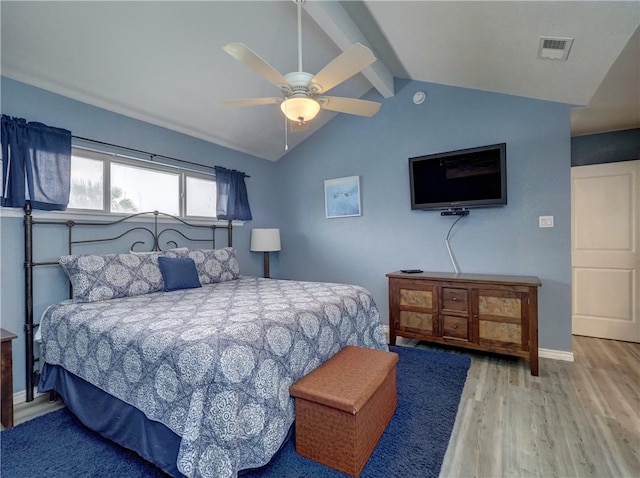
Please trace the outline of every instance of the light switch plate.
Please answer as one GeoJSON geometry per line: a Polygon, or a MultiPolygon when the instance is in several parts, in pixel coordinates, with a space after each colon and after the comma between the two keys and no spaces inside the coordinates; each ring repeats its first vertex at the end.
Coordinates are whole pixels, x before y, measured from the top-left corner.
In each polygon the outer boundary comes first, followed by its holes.
{"type": "Polygon", "coordinates": [[[539,227],[542,228],[550,228],[554,227],[554,216],[539,216],[539,227]]]}

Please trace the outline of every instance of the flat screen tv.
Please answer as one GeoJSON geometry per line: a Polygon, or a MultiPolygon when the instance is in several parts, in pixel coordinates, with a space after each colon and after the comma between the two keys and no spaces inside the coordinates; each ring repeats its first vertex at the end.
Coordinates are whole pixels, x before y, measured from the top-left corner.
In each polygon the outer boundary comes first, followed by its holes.
{"type": "Polygon", "coordinates": [[[409,158],[409,166],[412,209],[428,210],[461,209],[502,205],[507,205],[506,164],[506,143],[486,146],[409,158]]]}

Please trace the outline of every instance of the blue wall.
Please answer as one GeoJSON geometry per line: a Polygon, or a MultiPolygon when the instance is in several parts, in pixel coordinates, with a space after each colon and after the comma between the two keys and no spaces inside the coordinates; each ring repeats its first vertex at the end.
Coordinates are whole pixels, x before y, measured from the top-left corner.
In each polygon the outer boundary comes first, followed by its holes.
{"type": "MultiPolygon", "coordinates": [[[[286,278],[357,283],[372,291],[385,323],[389,317],[386,273],[405,268],[418,268],[429,271],[453,271],[444,242],[448,230],[455,218],[440,216],[439,212],[410,210],[408,157],[503,142],[507,142],[508,205],[504,207],[477,209],[458,223],[452,231],[450,242],[461,272],[533,275],[541,279],[539,311],[540,348],[571,351],[570,193],[570,108],[566,105],[427,83],[396,81],[396,96],[384,101],[380,113],[372,118],[357,118],[340,115],[276,164],[282,195],[278,204],[283,238],[278,274],[286,278]],[[362,208],[362,217],[325,219],[323,179],[360,175],[362,208]],[[538,215],[554,215],[555,228],[542,229],[538,227],[538,215]],[[419,106],[412,104],[412,95],[419,90],[426,91],[427,100],[419,106]]],[[[372,92],[368,99],[380,99],[372,92]]]]}
{"type": "Polygon", "coordinates": [[[640,159],[640,129],[625,130],[607,133],[580,136],[572,138],[571,143],[571,162],[572,166],[579,166],[614,162],[634,160],[640,159]]]}
{"type": "MultiPolygon", "coordinates": [[[[277,210],[274,201],[275,170],[271,162],[235,151],[192,137],[107,111],[6,78],[0,77],[1,113],[68,129],[74,135],[155,153],[211,166],[218,165],[244,171],[252,178],[246,179],[254,220],[234,229],[234,245],[237,249],[242,273],[246,275],[262,275],[262,255],[249,252],[250,232],[251,227],[272,227],[277,220],[277,210]]],[[[1,233],[0,320],[2,327],[18,334],[19,338],[14,341],[14,390],[19,391],[25,388],[23,323],[24,319],[24,254],[22,217],[10,217],[22,211],[1,209],[0,226],[1,233]]],[[[61,270],[36,270],[34,317],[36,323],[47,305],[67,297],[68,291],[61,270]]],[[[46,234],[36,237],[35,250],[41,253],[38,260],[53,260],[66,252],[66,240],[61,230],[59,234],[46,234]],[[55,257],[47,256],[47,251],[52,251],[55,257]]],[[[219,238],[225,246],[225,237],[219,238]]]]}
{"type": "MultiPolygon", "coordinates": [[[[454,218],[441,217],[438,212],[410,211],[408,175],[408,157],[496,143],[507,142],[509,204],[504,207],[474,210],[454,227],[450,241],[461,272],[537,275],[543,283],[540,293],[540,348],[571,351],[570,228],[570,111],[567,105],[418,82],[396,81],[396,97],[384,100],[372,91],[366,98],[383,102],[382,110],[372,119],[339,114],[321,130],[275,164],[94,107],[4,78],[2,78],[2,113],[65,128],[77,135],[206,164],[215,164],[244,170],[251,176],[247,184],[255,220],[236,230],[234,237],[243,274],[262,275],[262,256],[248,252],[250,227],[281,227],[282,251],[271,255],[271,277],[294,279],[345,282],[363,285],[373,293],[383,321],[387,322],[387,273],[403,268],[419,268],[436,271],[453,271],[443,240],[454,218]],[[325,219],[323,180],[354,175],[361,176],[362,217],[325,219]],[[555,228],[538,229],[538,215],[554,215],[555,228]],[[418,89],[427,92],[427,101],[416,107],[410,99],[418,89]]],[[[22,290],[23,260],[21,219],[2,217],[2,271],[1,298],[2,326],[22,335],[24,303],[22,290]]],[[[36,318],[47,304],[63,297],[67,290],[62,286],[50,287],[49,282],[60,282],[55,272],[48,272],[47,291],[37,305],[36,318]]],[[[24,344],[21,338],[14,344],[15,390],[24,389],[24,344]]],[[[57,248],[61,238],[52,238],[57,248]]]]}

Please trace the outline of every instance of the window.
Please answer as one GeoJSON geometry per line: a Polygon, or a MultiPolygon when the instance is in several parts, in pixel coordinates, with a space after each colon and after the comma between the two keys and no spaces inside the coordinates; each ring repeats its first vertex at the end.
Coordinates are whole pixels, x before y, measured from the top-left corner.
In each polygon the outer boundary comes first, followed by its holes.
{"type": "Polygon", "coordinates": [[[104,166],[103,161],[89,158],[72,155],[71,165],[71,187],[69,203],[68,207],[73,208],[95,210],[104,210],[104,166]]]}
{"type": "Polygon", "coordinates": [[[74,148],[71,161],[71,190],[68,208],[108,213],[130,213],[151,211],[156,210],[178,216],[215,218],[216,204],[216,194],[215,181],[211,175],[143,161],[127,160],[116,158],[109,154],[92,152],[74,148]]]}
{"type": "Polygon", "coordinates": [[[216,217],[216,201],[217,193],[215,181],[191,176],[186,176],[186,216],[216,217]]]}
{"type": "Polygon", "coordinates": [[[112,162],[110,166],[110,212],[123,212],[128,213],[157,210],[174,215],[180,215],[180,178],[179,174],[165,172],[147,168],[127,165],[112,162]]]}

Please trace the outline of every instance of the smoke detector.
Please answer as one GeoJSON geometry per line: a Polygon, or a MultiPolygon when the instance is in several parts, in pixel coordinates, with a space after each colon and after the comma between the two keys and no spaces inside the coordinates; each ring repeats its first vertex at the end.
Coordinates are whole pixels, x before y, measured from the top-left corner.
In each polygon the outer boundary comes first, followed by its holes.
{"type": "Polygon", "coordinates": [[[537,57],[540,59],[546,59],[566,61],[574,39],[572,38],[550,37],[540,37],[537,57]]]}

